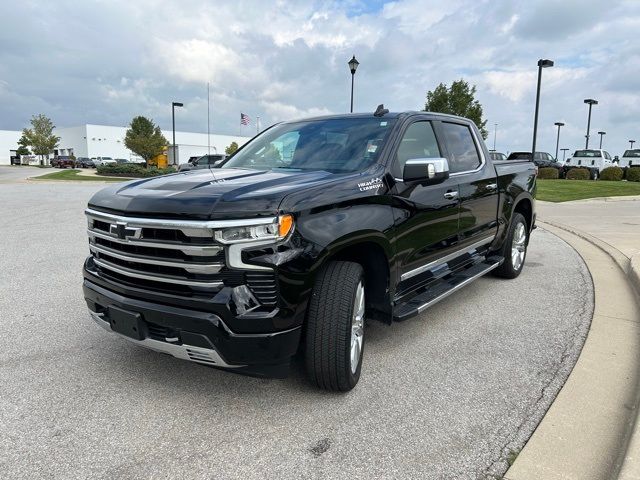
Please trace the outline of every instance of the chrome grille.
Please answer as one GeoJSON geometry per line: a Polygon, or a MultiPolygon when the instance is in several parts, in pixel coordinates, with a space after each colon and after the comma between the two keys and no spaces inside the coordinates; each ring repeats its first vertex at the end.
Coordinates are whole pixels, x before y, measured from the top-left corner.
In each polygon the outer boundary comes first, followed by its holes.
{"type": "Polygon", "coordinates": [[[246,284],[262,305],[271,306],[276,304],[276,283],[274,273],[263,267],[253,267],[258,271],[251,271],[252,267],[241,262],[241,250],[234,256],[215,240],[215,231],[225,227],[264,224],[274,219],[260,219],[217,221],[192,221],[137,218],[115,215],[87,209],[89,245],[94,264],[101,275],[114,282],[142,288],[189,296],[198,295],[209,295],[226,285],[233,287],[246,284]],[[235,256],[239,258],[240,266],[232,262],[235,256]],[[231,255],[227,266],[226,254],[231,255]]]}
{"type": "Polygon", "coordinates": [[[205,222],[160,221],[152,219],[140,219],[116,216],[87,209],[89,244],[89,248],[95,263],[101,271],[116,278],[126,278],[135,285],[138,280],[163,284],[170,288],[176,285],[186,286],[201,290],[216,290],[222,287],[225,267],[223,246],[214,244],[213,229],[205,222]]]}

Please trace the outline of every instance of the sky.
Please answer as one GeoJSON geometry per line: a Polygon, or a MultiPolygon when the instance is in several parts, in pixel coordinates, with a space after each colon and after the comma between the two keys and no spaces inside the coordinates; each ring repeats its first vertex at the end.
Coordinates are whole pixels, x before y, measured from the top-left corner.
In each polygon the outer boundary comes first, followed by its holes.
{"type": "Polygon", "coordinates": [[[497,150],[505,152],[531,149],[538,58],[552,59],[556,66],[543,70],[537,149],[555,154],[557,128],[553,122],[563,122],[559,147],[573,150],[584,146],[588,107],[582,101],[590,97],[599,101],[592,111],[590,147],[599,145],[598,131],[606,131],[603,147],[620,156],[631,139],[640,140],[640,0],[551,0],[436,0],[257,1],[68,0],[0,0],[3,21],[0,35],[0,129],[24,129],[33,114],[44,113],[60,128],[85,124],[127,125],[136,114],[150,117],[164,129],[171,129],[171,101],[184,102],[184,107],[176,110],[176,130],[207,132],[207,82],[210,86],[211,132],[231,135],[255,133],[257,116],[263,128],[276,122],[318,115],[349,112],[351,77],[347,63],[354,54],[360,63],[355,76],[354,111],[372,113],[380,102],[392,111],[423,110],[427,91],[461,78],[476,86],[489,131],[488,147],[492,149],[495,129],[497,150]],[[250,115],[251,125],[240,130],[240,112],[250,115]]]}

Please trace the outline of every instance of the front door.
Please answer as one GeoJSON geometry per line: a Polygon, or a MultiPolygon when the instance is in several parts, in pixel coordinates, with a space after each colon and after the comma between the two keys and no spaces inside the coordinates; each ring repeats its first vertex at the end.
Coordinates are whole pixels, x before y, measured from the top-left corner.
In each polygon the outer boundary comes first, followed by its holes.
{"type": "Polygon", "coordinates": [[[397,295],[401,295],[403,291],[410,289],[427,277],[430,269],[440,258],[455,250],[458,233],[459,207],[457,178],[450,178],[441,184],[428,186],[416,185],[405,185],[402,181],[402,171],[407,160],[421,158],[436,158],[443,157],[443,151],[435,136],[432,122],[419,120],[407,126],[399,144],[391,171],[396,181],[392,204],[396,229],[396,250],[397,266],[400,277],[397,295]]]}

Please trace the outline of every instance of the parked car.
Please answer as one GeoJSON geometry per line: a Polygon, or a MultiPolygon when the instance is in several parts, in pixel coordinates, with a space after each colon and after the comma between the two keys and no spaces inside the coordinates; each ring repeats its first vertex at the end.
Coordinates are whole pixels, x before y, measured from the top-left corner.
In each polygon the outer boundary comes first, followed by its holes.
{"type": "Polygon", "coordinates": [[[117,164],[116,160],[115,160],[111,157],[95,157],[93,160],[96,167],[98,166],[112,164],[117,164]]]}
{"type": "Polygon", "coordinates": [[[614,163],[610,155],[607,151],[600,149],[585,149],[583,150],[576,150],[572,156],[566,160],[566,162],[563,168],[565,175],[570,170],[574,168],[584,168],[588,169],[592,180],[598,180],[600,173],[604,168],[614,166],[614,163]]]}
{"type": "Polygon", "coordinates": [[[118,164],[127,164],[132,163],[129,160],[121,158],[116,158],[115,161],[118,164]]]}
{"type": "Polygon", "coordinates": [[[193,157],[192,156],[186,164],[179,164],[178,171],[187,171],[197,169],[201,169],[214,168],[220,165],[227,157],[227,155],[221,154],[210,154],[195,158],[192,162],[193,157]]]}
{"type": "Polygon", "coordinates": [[[82,168],[95,168],[95,166],[94,161],[87,157],[78,157],[76,160],[76,166],[82,168]]]}
{"type": "Polygon", "coordinates": [[[507,156],[503,153],[492,150],[489,153],[493,161],[502,161],[507,160],[507,156]]]}
{"type": "MultiPolygon", "coordinates": [[[[540,168],[562,168],[562,164],[556,161],[552,155],[546,152],[539,152],[537,151],[534,156],[533,163],[540,168]]],[[[507,158],[507,160],[531,160],[531,152],[521,152],[512,152],[507,158]]]]}
{"type": "Polygon", "coordinates": [[[51,161],[51,165],[56,168],[75,168],[76,165],[75,158],[71,156],[57,155],[51,161]]]}
{"type": "Polygon", "coordinates": [[[626,150],[623,155],[621,159],[619,159],[619,166],[624,169],[632,167],[640,167],[640,149],[634,149],[630,150],[626,150]]]}
{"type": "MultiPolygon", "coordinates": [[[[535,200],[536,168],[529,160],[494,164],[475,124],[466,118],[427,112],[390,113],[380,105],[374,114],[337,115],[280,123],[253,139],[212,175],[208,168],[183,176],[170,175],[109,186],[91,197],[87,210],[90,255],[84,265],[84,294],[92,319],[103,329],[143,346],[202,364],[260,376],[286,376],[291,358],[302,346],[309,379],[322,389],[348,391],[359,381],[368,321],[390,322],[411,319],[453,292],[491,271],[505,278],[516,278],[523,270],[529,238],[536,221],[535,200]]],[[[438,360],[424,357],[424,365],[438,360]]]]}

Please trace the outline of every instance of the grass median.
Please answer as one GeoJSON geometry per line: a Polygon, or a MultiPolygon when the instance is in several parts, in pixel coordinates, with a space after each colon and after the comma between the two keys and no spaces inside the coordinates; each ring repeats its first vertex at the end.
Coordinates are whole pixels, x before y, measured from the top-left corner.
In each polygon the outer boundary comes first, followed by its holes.
{"type": "Polygon", "coordinates": [[[601,197],[624,196],[640,195],[640,182],[605,181],[577,180],[546,180],[538,179],[537,184],[537,200],[553,202],[561,202],[601,197]]]}
{"type": "Polygon", "coordinates": [[[60,180],[83,181],[96,182],[94,181],[107,182],[121,182],[129,180],[131,178],[115,177],[108,177],[89,175],[81,175],[79,170],[70,169],[70,170],[66,169],[30,178],[33,180],[60,180]]]}

